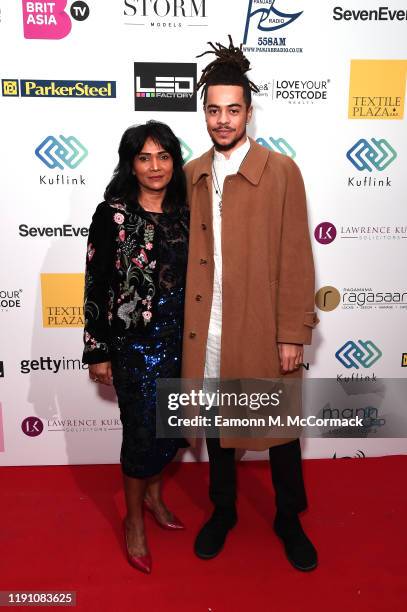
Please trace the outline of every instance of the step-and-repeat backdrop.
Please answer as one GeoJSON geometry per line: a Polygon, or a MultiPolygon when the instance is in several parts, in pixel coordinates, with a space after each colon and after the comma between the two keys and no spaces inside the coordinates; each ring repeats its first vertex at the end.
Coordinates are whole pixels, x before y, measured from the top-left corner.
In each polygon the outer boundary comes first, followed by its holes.
{"type": "MultiPolygon", "coordinates": [[[[407,364],[406,309],[407,186],[405,96],[407,65],[407,9],[401,0],[384,3],[368,0],[126,0],[48,1],[0,0],[1,124],[1,197],[2,203],[0,301],[0,462],[6,465],[106,463],[117,462],[121,433],[114,393],[88,381],[87,368],[81,364],[83,312],[82,301],[85,248],[90,219],[117,162],[117,150],[121,133],[129,126],[153,118],[169,123],[181,141],[186,161],[204,152],[211,144],[206,133],[200,97],[195,92],[196,78],[211,56],[195,59],[213,41],[242,43],[252,65],[251,79],[260,86],[249,134],[266,147],[294,158],[302,170],[307,190],[310,222],[317,273],[316,302],[321,322],[305,357],[305,377],[405,377],[407,364]]],[[[305,457],[358,457],[407,452],[406,439],[304,440],[305,457]]],[[[184,460],[195,460],[200,454],[187,451],[184,460]]]]}

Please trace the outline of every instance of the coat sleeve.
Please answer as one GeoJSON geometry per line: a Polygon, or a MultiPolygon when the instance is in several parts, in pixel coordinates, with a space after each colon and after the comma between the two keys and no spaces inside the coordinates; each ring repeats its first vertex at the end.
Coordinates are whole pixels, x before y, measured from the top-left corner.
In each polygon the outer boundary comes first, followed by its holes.
{"type": "Polygon", "coordinates": [[[111,212],[107,204],[103,203],[96,208],[89,230],[86,259],[84,306],[85,323],[83,336],[84,342],[83,363],[92,364],[110,361],[109,340],[110,333],[109,308],[111,271],[114,264],[114,244],[112,228],[111,212]]]}
{"type": "Polygon", "coordinates": [[[307,216],[306,198],[303,180],[299,169],[293,160],[286,156],[285,161],[287,165],[287,181],[282,219],[280,251],[278,293],[277,306],[277,343],[311,344],[312,338],[312,330],[319,321],[314,310],[314,265],[307,216]]]}

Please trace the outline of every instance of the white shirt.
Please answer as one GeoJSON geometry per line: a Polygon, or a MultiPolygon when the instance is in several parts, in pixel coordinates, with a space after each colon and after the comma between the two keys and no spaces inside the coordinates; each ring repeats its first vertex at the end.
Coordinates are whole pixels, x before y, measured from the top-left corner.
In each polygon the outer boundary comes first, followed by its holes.
{"type": "Polygon", "coordinates": [[[249,138],[227,158],[220,152],[214,151],[212,186],[212,207],[214,250],[214,279],[212,303],[207,342],[204,378],[219,378],[220,374],[221,340],[222,324],[222,259],[221,236],[221,222],[220,205],[224,181],[227,176],[237,174],[241,164],[250,149],[250,143],[249,138]],[[220,191],[219,196],[215,191],[220,191]]]}

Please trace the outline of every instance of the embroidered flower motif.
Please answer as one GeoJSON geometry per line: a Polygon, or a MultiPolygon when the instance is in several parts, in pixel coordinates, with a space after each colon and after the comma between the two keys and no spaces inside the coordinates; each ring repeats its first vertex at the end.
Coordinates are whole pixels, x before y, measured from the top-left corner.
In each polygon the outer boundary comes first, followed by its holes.
{"type": "Polygon", "coordinates": [[[85,342],[89,342],[91,338],[90,334],[86,331],[84,336],[85,338],[85,342]]]}
{"type": "Polygon", "coordinates": [[[149,266],[151,269],[155,269],[156,265],[156,260],[154,260],[150,262],[149,266]]]}
{"type": "Polygon", "coordinates": [[[89,263],[92,259],[95,253],[95,249],[92,244],[91,242],[88,246],[87,251],[88,259],[89,263]]]}
{"type": "Polygon", "coordinates": [[[119,213],[115,213],[113,217],[114,221],[118,224],[120,225],[123,224],[124,220],[125,219],[123,214],[119,213]]]}
{"type": "Polygon", "coordinates": [[[120,269],[121,264],[119,259],[117,259],[115,263],[116,267],[116,269],[120,269]]]}
{"type": "Polygon", "coordinates": [[[145,246],[145,247],[147,250],[151,250],[153,248],[153,244],[150,242],[148,242],[145,246]]]}
{"type": "Polygon", "coordinates": [[[143,311],[142,314],[143,318],[145,323],[147,323],[151,320],[152,314],[151,312],[147,310],[148,311],[143,311]]]}
{"type": "Polygon", "coordinates": [[[119,238],[121,242],[125,241],[125,230],[123,229],[119,231],[119,238]]]}

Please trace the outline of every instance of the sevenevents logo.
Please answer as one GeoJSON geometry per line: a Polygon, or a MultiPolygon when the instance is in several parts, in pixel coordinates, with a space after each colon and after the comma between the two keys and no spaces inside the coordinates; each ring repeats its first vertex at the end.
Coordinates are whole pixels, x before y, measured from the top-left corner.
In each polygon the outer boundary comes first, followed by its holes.
{"type": "Polygon", "coordinates": [[[336,21],[382,21],[407,21],[407,10],[395,9],[393,10],[386,6],[381,6],[374,10],[358,9],[345,9],[340,6],[336,6],[333,10],[332,18],[336,21]]]}
{"type": "Polygon", "coordinates": [[[52,80],[9,79],[2,79],[2,96],[7,97],[32,97],[36,98],[41,97],[78,98],[116,98],[116,81],[106,81],[52,80]]]}
{"type": "Polygon", "coordinates": [[[291,146],[284,138],[280,138],[276,139],[270,136],[267,140],[261,137],[257,138],[256,141],[259,144],[271,150],[285,155],[294,159],[296,156],[296,152],[291,146]]]}
{"type": "Polygon", "coordinates": [[[290,25],[302,15],[303,11],[291,13],[286,13],[280,10],[275,7],[276,0],[249,0],[243,39],[244,50],[247,52],[301,52],[304,50],[300,47],[287,47],[287,41],[286,37],[276,37],[271,34],[290,25]],[[250,36],[252,30],[256,31],[257,40],[250,36]],[[259,37],[259,33],[264,35],[259,37]]]}
{"type": "Polygon", "coordinates": [[[136,62],[134,65],[135,111],[179,111],[196,112],[196,90],[197,68],[195,63],[154,63],[136,62]]]}
{"type": "MultiPolygon", "coordinates": [[[[65,11],[67,0],[39,1],[22,0],[24,37],[28,39],[61,39],[66,37],[71,31],[72,25],[71,20],[65,11]]],[[[80,21],[84,21],[89,15],[90,11],[87,3],[81,0],[74,1],[70,8],[70,13],[73,19],[80,21]]]]}
{"type": "Polygon", "coordinates": [[[52,169],[59,168],[63,170],[66,167],[73,169],[77,168],[81,162],[85,159],[88,154],[88,150],[83,145],[76,137],[72,136],[65,137],[60,134],[59,139],[50,135],[45,138],[35,150],[35,154],[48,168],[52,169]]]}
{"type": "Polygon", "coordinates": [[[358,171],[365,171],[372,172],[372,170],[383,171],[398,157],[396,152],[387,140],[372,138],[370,142],[367,139],[361,138],[347,151],[346,156],[358,171]]]}
{"type": "Polygon", "coordinates": [[[353,368],[358,369],[361,367],[365,368],[369,368],[381,358],[383,352],[370,340],[363,341],[359,339],[357,343],[352,340],[347,341],[342,347],[336,351],[335,356],[338,361],[347,369],[353,368]]]}

